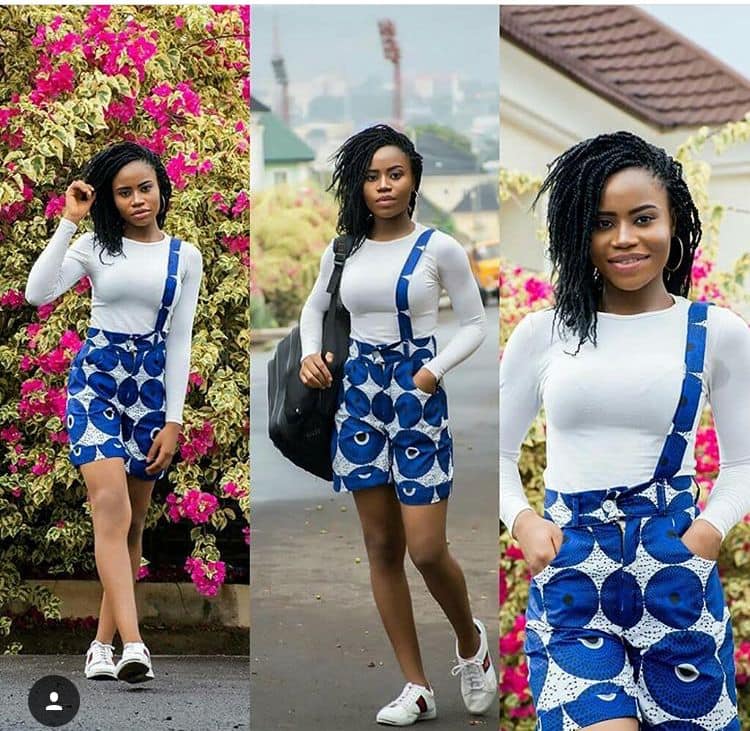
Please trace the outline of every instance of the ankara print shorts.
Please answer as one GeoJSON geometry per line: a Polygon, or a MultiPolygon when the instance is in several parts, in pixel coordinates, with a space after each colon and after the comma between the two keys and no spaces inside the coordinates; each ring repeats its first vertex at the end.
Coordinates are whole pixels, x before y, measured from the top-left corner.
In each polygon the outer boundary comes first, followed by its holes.
{"type": "Polygon", "coordinates": [[[156,480],[160,475],[146,474],[146,456],[156,436],[165,424],[166,393],[164,383],[164,368],[166,360],[166,345],[162,334],[129,335],[90,328],[86,340],[72,364],[69,377],[66,416],[70,447],[70,461],[77,466],[107,458],[123,458],[127,473],[143,480],[156,480]]]}
{"type": "Polygon", "coordinates": [[[556,558],[532,579],[527,612],[525,651],[528,659],[530,682],[541,731],[570,731],[612,718],[638,717],[642,728],[667,731],[739,731],[732,631],[716,563],[691,553],[680,539],[698,513],[691,477],[679,477],[634,487],[570,494],[546,491],[545,516],[562,527],[564,539],[556,558]]]}
{"type": "Polygon", "coordinates": [[[435,353],[435,338],[427,337],[378,346],[352,340],[339,395],[339,403],[332,442],[334,489],[354,491],[393,483],[400,503],[411,505],[426,505],[446,499],[451,491],[453,471],[452,439],[448,424],[447,401],[444,389],[439,384],[435,394],[423,392],[414,385],[413,376],[435,353]]]}

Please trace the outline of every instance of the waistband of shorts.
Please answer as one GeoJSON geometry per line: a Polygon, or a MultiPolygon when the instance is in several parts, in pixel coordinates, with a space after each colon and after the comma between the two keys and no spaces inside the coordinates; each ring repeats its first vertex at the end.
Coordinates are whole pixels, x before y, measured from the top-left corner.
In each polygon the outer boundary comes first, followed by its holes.
{"type": "Polygon", "coordinates": [[[426,359],[434,357],[436,352],[436,340],[434,336],[398,341],[386,344],[373,344],[360,341],[350,338],[350,357],[356,357],[360,356],[369,357],[376,356],[386,362],[398,360],[405,358],[411,358],[417,355],[426,359]]]}
{"type": "Polygon", "coordinates": [[[606,489],[573,493],[564,493],[546,489],[545,494],[545,517],[562,527],[573,527],[615,522],[625,518],[673,514],[697,506],[698,490],[691,475],[659,480],[654,480],[634,486],[617,486],[606,489]]]}
{"type": "Polygon", "coordinates": [[[90,327],[87,331],[87,338],[97,345],[96,341],[99,336],[103,336],[108,341],[107,345],[118,345],[129,346],[133,345],[139,349],[147,349],[156,345],[164,340],[164,334],[158,331],[154,331],[147,333],[121,333],[90,327]]]}

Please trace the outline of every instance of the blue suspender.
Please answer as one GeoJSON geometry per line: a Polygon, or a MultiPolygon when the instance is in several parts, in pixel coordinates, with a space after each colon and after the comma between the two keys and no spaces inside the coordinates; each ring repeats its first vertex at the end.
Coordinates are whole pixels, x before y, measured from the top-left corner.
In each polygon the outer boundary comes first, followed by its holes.
{"type": "Polygon", "coordinates": [[[173,237],[170,242],[170,247],[168,263],[168,270],[160,309],[158,313],[155,328],[155,332],[162,332],[166,324],[168,316],[176,294],[179,259],[181,240],[173,237]]]}
{"type": "Polygon", "coordinates": [[[409,312],[408,295],[409,280],[434,230],[427,228],[417,239],[406,261],[397,281],[396,292],[396,299],[397,313],[401,341],[412,340],[413,334],[409,312]]]}
{"type": "Polygon", "coordinates": [[[707,312],[711,303],[703,302],[694,302],[689,306],[685,354],[685,373],[679,401],[672,422],[671,430],[666,440],[654,474],[654,479],[670,479],[675,476],[681,466],[688,440],[682,435],[690,432],[696,417],[701,394],[702,376],[704,365],[707,325],[707,312]]]}

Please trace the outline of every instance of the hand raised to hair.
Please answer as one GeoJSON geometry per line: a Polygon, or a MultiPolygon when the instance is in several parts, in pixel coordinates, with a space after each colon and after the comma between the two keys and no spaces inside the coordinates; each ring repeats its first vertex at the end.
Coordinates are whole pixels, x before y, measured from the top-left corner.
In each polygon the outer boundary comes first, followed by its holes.
{"type": "Polygon", "coordinates": [[[89,184],[82,180],[75,180],[67,188],[65,194],[65,206],[62,213],[63,217],[69,220],[77,225],[89,212],[96,196],[95,189],[89,184]]]}

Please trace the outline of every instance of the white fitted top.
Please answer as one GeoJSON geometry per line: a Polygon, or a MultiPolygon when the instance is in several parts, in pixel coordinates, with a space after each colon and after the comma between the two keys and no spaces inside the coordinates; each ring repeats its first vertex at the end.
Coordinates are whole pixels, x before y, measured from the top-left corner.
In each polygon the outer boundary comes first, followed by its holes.
{"type": "MultiPolygon", "coordinates": [[[[450,297],[452,307],[459,319],[460,328],[447,344],[435,357],[424,364],[438,379],[474,352],[484,339],[486,332],[485,312],[465,251],[455,239],[439,231],[434,231],[410,279],[408,291],[409,311],[414,339],[433,336],[437,329],[440,293],[443,286],[450,297]]],[[[344,266],[340,289],[341,299],[351,316],[351,338],[371,344],[393,343],[400,340],[396,303],[396,287],[399,276],[416,240],[426,227],[417,223],[413,232],[404,237],[389,241],[365,239],[361,247],[348,257],[344,266]]],[[[319,275],[299,317],[303,357],[321,351],[323,315],[329,307],[330,296],[326,291],[333,268],[333,241],[322,254],[319,275]]]]}
{"type": "MultiPolygon", "coordinates": [[[[142,334],[153,331],[161,304],[167,272],[170,237],[154,243],[144,243],[123,237],[123,255],[114,257],[98,246],[94,247],[95,235],[90,232],[84,233],[69,247],[70,240],[78,227],[72,222],[63,218],[50,241],[33,266],[28,277],[25,295],[30,304],[38,306],[51,302],[72,287],[84,276],[89,276],[92,286],[90,326],[112,332],[142,334]]],[[[166,420],[181,424],[189,372],[193,321],[202,277],[202,256],[194,245],[182,241],[175,299],[168,322],[167,349],[165,369],[166,420]]]]}
{"type": "MultiPolygon", "coordinates": [[[[547,466],[544,473],[545,486],[555,491],[571,493],[608,488],[615,485],[638,485],[652,478],[679,399],[684,370],[684,358],[689,300],[674,296],[675,304],[667,309],[633,315],[598,313],[597,347],[587,341],[576,356],[565,354],[575,352],[579,338],[572,335],[561,341],[553,322],[552,309],[527,315],[514,330],[503,353],[500,370],[500,515],[509,530],[519,512],[528,507],[517,466],[521,443],[541,406],[545,410],[547,466]]],[[[750,330],[745,322],[730,310],[715,306],[709,308],[702,394],[699,408],[678,475],[695,475],[694,449],[698,420],[707,399],[711,405],[721,456],[720,472],[702,516],[724,535],[750,511],[750,330]]]]}

